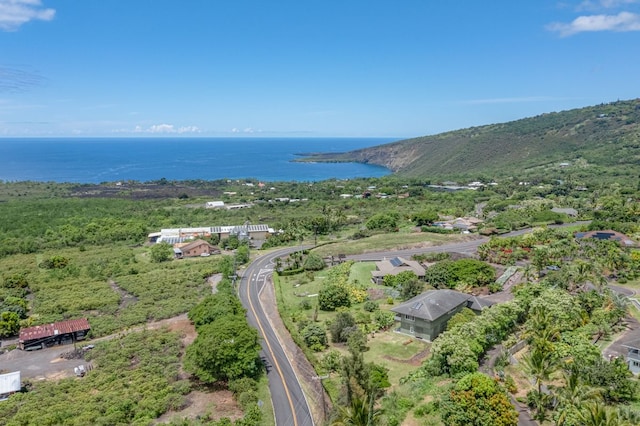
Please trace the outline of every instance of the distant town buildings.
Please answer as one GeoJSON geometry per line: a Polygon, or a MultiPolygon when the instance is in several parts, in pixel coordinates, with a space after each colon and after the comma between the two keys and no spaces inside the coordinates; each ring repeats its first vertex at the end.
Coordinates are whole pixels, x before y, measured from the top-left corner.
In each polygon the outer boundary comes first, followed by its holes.
{"type": "Polygon", "coordinates": [[[248,224],[244,225],[219,226],[205,227],[192,227],[163,229],[159,232],[150,233],[148,236],[149,242],[154,243],[166,242],[172,244],[182,243],[196,239],[209,237],[216,235],[221,239],[229,238],[231,236],[236,236],[241,240],[265,240],[269,234],[276,232],[265,224],[258,224],[254,225],[248,224]]]}

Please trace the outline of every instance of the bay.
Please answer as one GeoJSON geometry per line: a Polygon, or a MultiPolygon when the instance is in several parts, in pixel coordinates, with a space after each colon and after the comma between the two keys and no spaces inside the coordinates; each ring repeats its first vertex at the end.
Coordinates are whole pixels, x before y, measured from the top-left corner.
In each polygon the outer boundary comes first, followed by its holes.
{"type": "Polygon", "coordinates": [[[351,163],[299,163],[291,161],[297,158],[297,154],[316,152],[343,152],[382,144],[398,140],[391,138],[260,138],[8,138],[0,139],[0,181],[26,181],[88,183],[96,183],[132,180],[143,182],[165,178],[169,180],[185,180],[200,179],[204,180],[253,178],[266,181],[319,181],[333,178],[342,179],[361,177],[377,177],[389,174],[389,170],[379,166],[351,163]]]}

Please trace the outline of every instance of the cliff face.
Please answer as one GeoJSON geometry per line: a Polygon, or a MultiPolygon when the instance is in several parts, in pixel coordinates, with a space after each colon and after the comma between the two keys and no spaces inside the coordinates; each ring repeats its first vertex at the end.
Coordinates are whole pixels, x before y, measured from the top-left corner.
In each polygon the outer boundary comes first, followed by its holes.
{"type": "Polygon", "coordinates": [[[413,162],[420,157],[421,153],[419,147],[400,143],[392,143],[355,151],[348,153],[348,157],[350,161],[368,164],[373,164],[383,166],[395,172],[405,169],[413,162]]]}

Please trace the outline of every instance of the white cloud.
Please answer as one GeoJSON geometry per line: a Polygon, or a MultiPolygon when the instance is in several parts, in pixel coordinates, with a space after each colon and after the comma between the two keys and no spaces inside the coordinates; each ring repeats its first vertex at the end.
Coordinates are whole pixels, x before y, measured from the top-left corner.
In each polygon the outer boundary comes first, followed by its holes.
{"type": "Polygon", "coordinates": [[[158,125],[152,125],[147,131],[147,132],[154,133],[174,133],[176,132],[174,126],[174,125],[165,124],[162,124],[158,125]]]}
{"type": "Polygon", "coordinates": [[[141,133],[164,134],[180,134],[195,133],[199,133],[202,131],[196,126],[188,126],[176,127],[171,124],[159,124],[157,125],[153,125],[147,128],[143,128],[139,125],[134,128],[134,133],[141,133]]]}
{"type": "Polygon", "coordinates": [[[242,133],[249,134],[257,132],[261,132],[261,130],[254,130],[253,128],[249,127],[243,129],[233,128],[229,132],[237,134],[242,133]]]}
{"type": "Polygon", "coordinates": [[[553,23],[548,25],[547,29],[554,32],[558,32],[560,36],[564,37],[583,32],[612,31],[617,32],[640,31],[640,15],[628,12],[621,12],[616,15],[599,15],[581,16],[575,19],[570,23],[553,23]]]}
{"type": "Polygon", "coordinates": [[[22,25],[33,20],[51,21],[55,15],[55,10],[50,8],[43,8],[41,0],[0,0],[0,29],[7,31],[16,31],[22,25]]]}

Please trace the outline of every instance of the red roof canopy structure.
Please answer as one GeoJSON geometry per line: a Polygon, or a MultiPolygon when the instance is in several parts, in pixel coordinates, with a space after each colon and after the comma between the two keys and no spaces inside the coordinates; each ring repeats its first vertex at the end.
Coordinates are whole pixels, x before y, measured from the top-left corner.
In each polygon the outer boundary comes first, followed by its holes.
{"type": "Polygon", "coordinates": [[[25,328],[20,330],[19,341],[22,343],[26,341],[36,340],[59,335],[73,333],[78,331],[89,330],[90,326],[86,318],[77,319],[64,321],[48,324],[25,328]]]}

